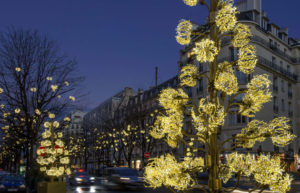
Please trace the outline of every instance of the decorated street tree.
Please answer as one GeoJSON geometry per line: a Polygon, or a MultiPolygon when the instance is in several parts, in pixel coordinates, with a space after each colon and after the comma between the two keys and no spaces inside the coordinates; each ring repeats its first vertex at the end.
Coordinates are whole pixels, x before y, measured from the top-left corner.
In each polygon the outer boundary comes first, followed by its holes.
{"type": "Polygon", "coordinates": [[[123,154],[124,157],[127,162],[128,167],[132,167],[131,163],[132,159],[133,152],[136,148],[138,136],[138,127],[132,127],[131,125],[127,125],[127,128],[125,127],[121,129],[121,133],[120,137],[121,147],[123,154]]]}
{"type": "Polygon", "coordinates": [[[49,113],[50,122],[46,121],[44,124],[45,131],[42,134],[43,141],[41,139],[40,145],[37,149],[37,161],[40,166],[40,171],[45,172],[47,176],[50,176],[51,181],[55,177],[59,177],[65,174],[70,175],[71,171],[69,167],[69,151],[65,149],[64,143],[62,139],[64,133],[60,132],[55,132],[55,130],[60,125],[58,121],[54,121],[55,115],[51,113],[49,113]]]}
{"type": "Polygon", "coordinates": [[[201,32],[197,32],[198,38],[197,42],[191,42],[191,38],[193,26],[189,20],[182,20],[177,28],[177,40],[180,44],[191,46],[189,57],[195,57],[198,62],[207,64],[209,68],[208,74],[199,74],[197,66],[189,64],[182,67],[180,75],[180,88],[176,89],[168,88],[160,92],[159,101],[164,110],[158,116],[151,132],[152,136],[159,139],[164,138],[170,147],[177,148],[181,142],[186,146],[187,155],[182,162],[178,162],[174,156],[170,154],[152,159],[145,169],[145,178],[150,187],[155,187],[165,186],[173,190],[181,191],[198,188],[208,192],[233,191],[237,186],[241,175],[251,177],[256,181],[256,188],[262,190],[268,188],[276,192],[285,192],[289,190],[292,180],[289,175],[285,173],[281,165],[279,157],[262,154],[256,158],[242,153],[227,151],[225,144],[233,141],[235,146],[241,146],[245,148],[252,148],[256,142],[263,142],[269,137],[275,146],[287,146],[295,137],[290,131],[289,120],[284,117],[279,117],[268,122],[257,120],[253,120],[235,136],[224,140],[219,138],[224,133],[223,124],[232,107],[239,108],[238,113],[243,116],[253,118],[257,112],[261,110],[264,103],[270,102],[271,96],[269,89],[271,83],[266,74],[254,75],[244,90],[239,89],[238,81],[234,73],[236,69],[245,74],[252,74],[257,62],[255,47],[250,44],[251,33],[249,27],[237,22],[236,15],[237,11],[232,0],[212,0],[208,2],[204,0],[184,0],[185,4],[190,6],[203,5],[208,8],[209,12],[207,23],[207,29],[201,32]],[[232,37],[232,45],[239,50],[238,60],[231,62],[227,61],[219,62],[218,58],[221,48],[222,40],[227,36],[232,37]],[[202,78],[207,78],[208,84],[208,95],[196,102],[186,94],[185,89],[197,86],[197,80],[202,78]],[[208,188],[204,188],[197,183],[198,172],[208,171],[209,175],[208,188]],[[222,188],[222,180],[225,184],[231,176],[236,176],[237,185],[230,190],[222,188]],[[191,120],[192,128],[184,129],[184,120],[191,120]],[[205,151],[205,158],[198,157],[195,151],[205,151]],[[220,159],[221,153],[226,153],[226,162],[222,163],[220,159]],[[241,95],[242,99],[239,103],[234,100],[241,95]]]}
{"type": "MultiPolygon", "coordinates": [[[[2,147],[8,150],[13,146],[18,149],[26,167],[26,180],[27,184],[31,184],[31,178],[34,178],[35,162],[35,147],[42,131],[42,125],[47,118],[49,111],[60,117],[65,111],[74,106],[75,97],[71,95],[78,97],[78,86],[83,79],[77,75],[76,61],[69,58],[61,52],[56,42],[36,31],[32,30],[16,29],[12,27],[0,34],[0,94],[0,125],[3,135],[3,144],[8,147],[2,147]]],[[[17,158],[12,160],[12,153],[6,153],[7,161],[21,161],[17,158]]],[[[11,152],[17,153],[17,151],[12,150],[11,152]]]]}
{"type": "Polygon", "coordinates": [[[75,138],[71,136],[66,139],[64,139],[66,148],[69,152],[69,156],[71,163],[69,164],[72,164],[78,167],[78,166],[82,167],[84,152],[85,148],[84,143],[84,139],[81,137],[75,138]]]}

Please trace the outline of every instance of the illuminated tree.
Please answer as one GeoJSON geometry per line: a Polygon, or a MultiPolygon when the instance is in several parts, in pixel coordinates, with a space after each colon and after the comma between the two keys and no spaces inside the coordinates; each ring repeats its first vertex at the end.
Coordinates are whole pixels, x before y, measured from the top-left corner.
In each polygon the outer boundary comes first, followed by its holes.
{"type": "Polygon", "coordinates": [[[44,124],[45,131],[42,134],[43,140],[40,141],[40,145],[37,149],[37,161],[40,166],[40,171],[44,172],[53,179],[53,177],[59,177],[65,174],[70,175],[71,173],[69,166],[70,159],[69,158],[69,151],[65,148],[63,140],[62,141],[63,133],[61,132],[55,132],[55,129],[60,126],[59,122],[53,120],[55,116],[51,113],[49,113],[50,122],[46,121],[44,124]]]}
{"type": "Polygon", "coordinates": [[[128,126],[123,128],[121,131],[120,140],[121,144],[121,148],[125,159],[126,160],[129,167],[133,166],[131,164],[133,152],[136,147],[137,143],[138,135],[138,127],[133,127],[129,125],[128,126]]]}
{"type": "Polygon", "coordinates": [[[75,97],[71,96],[77,91],[77,87],[82,79],[76,73],[76,62],[71,60],[60,52],[56,43],[36,31],[10,28],[7,31],[0,34],[0,86],[2,94],[0,96],[0,105],[1,109],[0,120],[1,127],[5,134],[4,139],[6,142],[15,141],[20,143],[21,150],[26,160],[26,182],[30,184],[31,171],[35,162],[34,155],[35,147],[42,131],[41,126],[47,117],[49,112],[55,113],[58,116],[74,104],[75,97]]]}
{"type": "MultiPolygon", "coordinates": [[[[96,132],[97,137],[96,138],[96,142],[95,149],[97,157],[98,163],[98,165],[103,164],[108,165],[110,164],[109,157],[110,147],[109,142],[109,138],[106,132],[100,131],[99,132],[96,132]]],[[[97,131],[97,129],[95,130],[97,131]]]]}
{"type": "Polygon", "coordinates": [[[71,161],[70,165],[71,164],[76,164],[74,165],[80,164],[78,165],[82,166],[82,161],[83,161],[82,157],[84,156],[84,150],[85,148],[84,143],[84,139],[82,137],[78,138],[75,138],[71,136],[70,138],[64,139],[66,146],[66,148],[69,152],[69,157],[71,161]],[[79,159],[79,164],[78,162],[79,159]]]}
{"type": "MultiPolygon", "coordinates": [[[[280,116],[269,122],[253,120],[234,137],[222,141],[218,138],[223,132],[224,121],[232,106],[239,108],[239,115],[254,118],[256,113],[262,109],[263,105],[271,100],[271,93],[269,89],[271,83],[266,74],[255,75],[244,90],[239,90],[237,79],[234,74],[235,68],[246,74],[251,74],[254,70],[257,61],[254,46],[249,44],[251,33],[249,27],[237,22],[236,15],[237,11],[232,0],[212,0],[208,2],[204,0],[184,0],[184,3],[190,6],[203,5],[208,8],[209,12],[206,32],[196,32],[199,37],[196,42],[191,42],[192,23],[187,20],[181,21],[177,28],[177,35],[176,39],[180,44],[192,47],[188,55],[195,58],[199,63],[206,63],[209,67],[209,74],[199,74],[197,66],[190,64],[185,65],[181,70],[180,77],[180,88],[176,89],[168,88],[160,92],[159,101],[164,110],[158,116],[151,132],[152,136],[159,139],[164,138],[170,147],[177,148],[181,142],[187,147],[187,154],[183,162],[179,162],[170,154],[152,159],[145,169],[145,177],[150,187],[159,187],[163,185],[173,190],[183,191],[202,187],[197,184],[197,173],[204,171],[209,171],[208,192],[220,192],[222,188],[221,180],[226,183],[231,176],[237,175],[237,185],[241,175],[253,177],[256,182],[257,188],[262,190],[268,188],[276,192],[288,192],[292,179],[284,171],[280,164],[280,158],[275,156],[261,155],[256,159],[252,156],[236,152],[226,154],[227,163],[221,163],[220,154],[226,152],[225,143],[235,141],[235,146],[241,146],[245,148],[252,148],[256,142],[263,142],[269,137],[276,146],[286,146],[296,137],[290,133],[289,119],[280,116]],[[222,40],[228,36],[232,37],[232,45],[239,50],[239,59],[232,62],[224,61],[219,63],[218,58],[221,47],[222,40]],[[186,88],[194,87],[200,78],[208,78],[208,95],[196,102],[185,93],[186,88]],[[191,120],[193,127],[191,131],[183,129],[184,120],[191,120]],[[201,150],[207,154],[205,158],[199,157],[193,152],[201,150]],[[233,101],[239,94],[243,96],[242,101],[238,102],[233,101]],[[204,143],[205,148],[201,148],[204,143]]],[[[222,189],[226,192],[233,191],[237,186],[231,190],[222,189]]]]}

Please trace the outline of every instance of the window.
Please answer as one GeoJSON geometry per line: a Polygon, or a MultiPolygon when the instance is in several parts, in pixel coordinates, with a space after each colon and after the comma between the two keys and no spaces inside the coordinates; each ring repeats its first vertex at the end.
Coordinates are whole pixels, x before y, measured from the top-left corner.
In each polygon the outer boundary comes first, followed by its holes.
{"type": "Polygon", "coordinates": [[[235,77],[236,75],[239,84],[247,84],[248,82],[248,75],[243,73],[240,71],[236,70],[235,73],[235,77]]]}
{"type": "Polygon", "coordinates": [[[281,83],[281,89],[283,93],[285,91],[284,86],[285,88],[284,84],[284,80],[282,78],[281,83]]]}
{"type": "Polygon", "coordinates": [[[287,72],[290,73],[290,67],[291,66],[287,65],[287,72]]]}
{"type": "Polygon", "coordinates": [[[229,114],[229,119],[230,125],[235,125],[236,123],[236,114],[232,113],[229,114]]]}
{"type": "Polygon", "coordinates": [[[199,63],[199,72],[203,72],[203,63],[199,63]]]}
{"type": "Polygon", "coordinates": [[[238,124],[242,124],[247,122],[246,117],[239,114],[237,114],[237,122],[238,124]]]}
{"type": "Polygon", "coordinates": [[[288,113],[289,117],[293,117],[293,113],[292,104],[290,101],[288,104],[288,113]]]}
{"type": "Polygon", "coordinates": [[[188,96],[191,97],[192,97],[192,88],[188,88],[188,96]]]}
{"type": "Polygon", "coordinates": [[[291,108],[291,102],[289,102],[288,105],[288,110],[290,113],[292,109],[291,108]]]}
{"type": "Polygon", "coordinates": [[[199,82],[199,87],[198,88],[199,92],[203,92],[203,79],[200,79],[199,82]]]}
{"type": "Polygon", "coordinates": [[[231,58],[230,57],[231,61],[234,61],[234,48],[232,47],[228,48],[230,49],[230,56],[231,58]]]}
{"type": "Polygon", "coordinates": [[[276,76],[273,76],[273,91],[276,92],[278,91],[278,80],[276,76]]]}
{"type": "Polygon", "coordinates": [[[288,83],[288,97],[291,98],[292,98],[293,93],[292,92],[292,87],[291,83],[288,83]]]}
{"type": "Polygon", "coordinates": [[[278,103],[277,98],[275,95],[273,98],[273,109],[275,113],[278,113],[278,103]]]}
{"type": "Polygon", "coordinates": [[[276,58],[272,56],[272,64],[273,66],[276,65],[276,58]]]}
{"type": "Polygon", "coordinates": [[[284,62],[280,61],[280,72],[283,72],[283,63],[284,62]]]}
{"type": "Polygon", "coordinates": [[[285,110],[285,104],[284,99],[281,100],[282,112],[286,111],[285,110]]]}

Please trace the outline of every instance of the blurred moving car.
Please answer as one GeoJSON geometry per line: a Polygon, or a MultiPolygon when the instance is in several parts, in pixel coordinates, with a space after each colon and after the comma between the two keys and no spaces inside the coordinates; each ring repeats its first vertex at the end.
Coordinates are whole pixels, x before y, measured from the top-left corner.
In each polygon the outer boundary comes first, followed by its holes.
{"type": "Polygon", "coordinates": [[[94,184],[95,180],[95,177],[88,175],[90,174],[82,169],[80,169],[72,175],[70,176],[69,181],[71,185],[90,185],[94,184]]]}
{"type": "Polygon", "coordinates": [[[105,178],[104,182],[104,186],[109,189],[141,189],[144,187],[143,182],[143,178],[139,176],[138,171],[132,168],[118,167],[120,168],[105,168],[104,173],[104,178],[105,178]]]}
{"type": "Polygon", "coordinates": [[[0,180],[0,192],[20,192],[25,193],[26,191],[25,179],[20,175],[14,174],[2,174],[0,180]]]}

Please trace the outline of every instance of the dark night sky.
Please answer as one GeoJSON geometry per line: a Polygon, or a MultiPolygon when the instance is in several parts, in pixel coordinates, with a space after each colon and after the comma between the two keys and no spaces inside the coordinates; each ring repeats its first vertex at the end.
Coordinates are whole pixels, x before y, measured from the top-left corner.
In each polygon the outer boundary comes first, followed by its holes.
{"type": "MultiPolygon", "coordinates": [[[[205,7],[200,6],[194,7],[189,7],[183,4],[182,0],[0,0],[0,31],[4,31],[10,25],[32,29],[37,29],[41,32],[50,36],[50,38],[58,41],[62,50],[72,57],[76,57],[82,75],[86,77],[84,85],[90,94],[86,101],[89,107],[94,107],[126,86],[145,89],[154,84],[154,67],[159,66],[159,83],[177,74],[177,64],[180,46],[175,41],[175,31],[178,21],[182,18],[191,20],[199,23],[203,23],[207,14],[205,7]]],[[[300,39],[300,15],[299,10],[300,0],[263,0],[263,7],[271,21],[282,27],[288,27],[290,36],[300,39]]]]}

